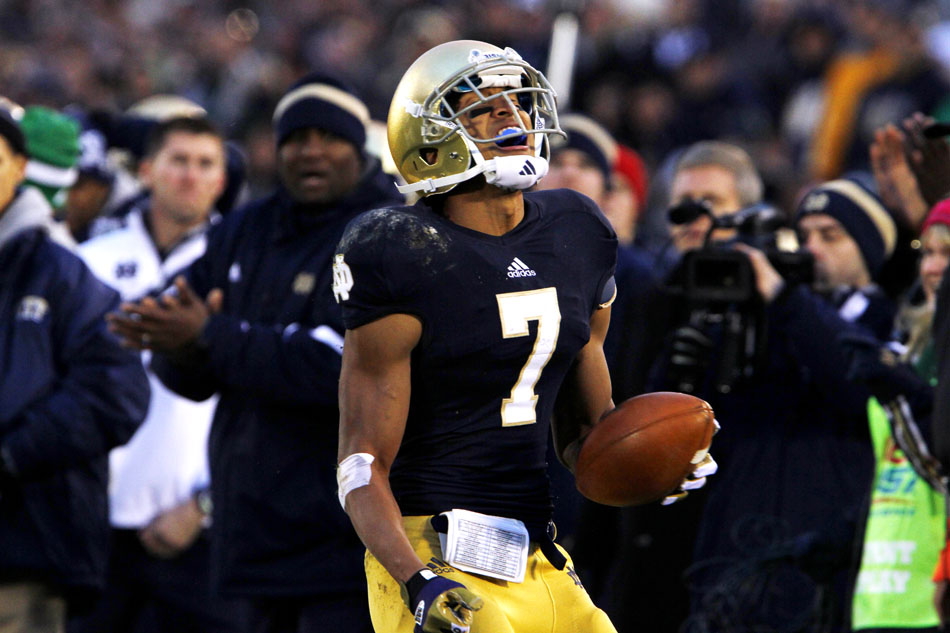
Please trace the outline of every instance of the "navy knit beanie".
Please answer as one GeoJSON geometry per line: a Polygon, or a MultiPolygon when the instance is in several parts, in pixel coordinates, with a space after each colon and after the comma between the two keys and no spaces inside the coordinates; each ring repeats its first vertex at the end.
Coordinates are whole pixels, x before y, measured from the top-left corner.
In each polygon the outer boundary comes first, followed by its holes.
{"type": "Polygon", "coordinates": [[[561,127],[567,134],[567,138],[556,136],[549,137],[553,153],[566,149],[575,149],[587,155],[597,166],[602,173],[608,186],[611,182],[612,168],[618,153],[616,142],[609,132],[592,119],[580,114],[566,114],[558,118],[561,127]]]}
{"type": "Polygon", "coordinates": [[[796,223],[806,214],[826,214],[839,221],[858,246],[868,270],[872,277],[876,276],[884,263],[893,253],[896,243],[897,231],[895,223],[879,198],[872,192],[852,180],[840,179],[824,183],[811,190],[800,202],[796,211],[796,223]]]}
{"type": "Polygon", "coordinates": [[[343,81],[327,75],[316,73],[306,76],[294,83],[277,104],[273,117],[278,147],[283,144],[291,133],[302,128],[315,128],[330,132],[351,142],[362,153],[366,140],[366,125],[370,119],[368,108],[343,81]]]}

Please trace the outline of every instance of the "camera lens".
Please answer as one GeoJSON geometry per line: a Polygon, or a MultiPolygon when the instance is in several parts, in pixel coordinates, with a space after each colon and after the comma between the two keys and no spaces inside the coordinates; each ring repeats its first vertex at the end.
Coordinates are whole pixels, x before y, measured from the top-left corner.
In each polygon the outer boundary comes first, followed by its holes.
{"type": "Polygon", "coordinates": [[[708,206],[704,202],[691,199],[686,199],[668,209],[668,215],[669,221],[673,224],[679,225],[691,223],[702,215],[710,213],[708,206]]]}

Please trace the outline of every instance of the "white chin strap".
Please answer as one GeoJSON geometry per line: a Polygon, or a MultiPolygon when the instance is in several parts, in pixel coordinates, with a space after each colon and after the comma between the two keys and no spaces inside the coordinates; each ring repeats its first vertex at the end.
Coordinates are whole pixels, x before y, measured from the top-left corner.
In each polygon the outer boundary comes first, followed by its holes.
{"type": "Polygon", "coordinates": [[[548,173],[548,163],[546,159],[534,156],[519,155],[498,157],[474,166],[463,172],[449,176],[429,179],[406,185],[397,185],[397,189],[402,193],[422,192],[431,193],[444,186],[453,185],[466,181],[480,174],[484,174],[487,183],[504,189],[521,190],[530,188],[543,178],[548,173]]]}
{"type": "Polygon", "coordinates": [[[496,158],[490,162],[494,163],[494,172],[485,171],[486,182],[498,187],[515,190],[523,190],[531,187],[547,174],[548,168],[548,162],[544,158],[532,156],[507,156],[496,158]]]}

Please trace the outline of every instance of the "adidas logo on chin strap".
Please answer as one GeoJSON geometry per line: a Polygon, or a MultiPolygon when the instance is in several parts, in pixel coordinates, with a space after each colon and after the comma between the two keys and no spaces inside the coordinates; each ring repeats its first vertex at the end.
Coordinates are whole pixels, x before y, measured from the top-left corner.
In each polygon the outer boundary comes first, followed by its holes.
{"type": "Polygon", "coordinates": [[[501,156],[478,164],[460,173],[436,178],[429,178],[416,182],[397,186],[397,190],[401,193],[421,192],[425,194],[435,192],[441,187],[453,186],[459,183],[473,178],[480,174],[484,174],[487,183],[504,189],[515,190],[523,190],[532,187],[547,174],[549,165],[545,158],[532,156],[514,155],[516,156],[501,156]]]}
{"type": "Polygon", "coordinates": [[[520,190],[528,189],[546,175],[549,167],[547,160],[541,157],[518,155],[497,157],[492,161],[494,170],[486,170],[485,176],[488,183],[505,189],[520,190]]]}
{"type": "Polygon", "coordinates": [[[520,258],[515,257],[511,264],[508,266],[507,275],[510,278],[515,278],[532,277],[536,276],[536,272],[519,259],[520,258]]]}

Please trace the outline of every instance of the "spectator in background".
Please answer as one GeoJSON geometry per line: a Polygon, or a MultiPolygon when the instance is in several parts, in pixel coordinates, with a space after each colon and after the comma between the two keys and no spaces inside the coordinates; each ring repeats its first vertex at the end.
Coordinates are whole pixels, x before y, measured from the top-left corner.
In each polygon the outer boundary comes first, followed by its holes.
{"type": "Polygon", "coordinates": [[[640,216],[645,206],[648,183],[648,170],[641,156],[632,148],[618,143],[616,157],[611,167],[610,189],[606,193],[602,208],[617,232],[620,245],[628,246],[633,244],[640,216]]]}
{"type": "Polygon", "coordinates": [[[893,303],[873,281],[895,249],[897,233],[896,224],[879,198],[854,181],[841,179],[821,184],[808,192],[799,205],[796,226],[801,243],[815,258],[813,288],[837,308],[838,314],[845,321],[860,322],[880,340],[889,340],[893,328],[895,309],[893,303]]]}
{"type": "MultiPolygon", "coordinates": [[[[785,142],[785,148],[791,163],[804,172],[808,172],[806,156],[812,136],[821,119],[824,100],[823,78],[829,64],[846,40],[847,34],[834,6],[816,7],[802,6],[793,13],[781,40],[782,48],[765,64],[760,66],[761,81],[758,95],[768,107],[772,118],[785,142]]],[[[748,57],[759,57],[749,54],[748,48],[741,48],[736,53],[748,57]]]]}
{"type": "Polygon", "coordinates": [[[80,244],[90,237],[89,229],[94,220],[101,215],[109,199],[116,176],[116,170],[108,163],[105,139],[97,130],[87,130],[80,135],[81,153],[77,167],[78,173],[76,181],[68,191],[62,212],[63,217],[74,239],[80,244]]]}
{"type": "Polygon", "coordinates": [[[281,184],[271,195],[230,212],[210,236],[206,252],[174,283],[177,293],[124,306],[125,314],[112,322],[130,346],[153,349],[152,369],[172,391],[199,401],[218,393],[220,397],[209,438],[209,459],[214,492],[211,534],[211,571],[223,595],[250,599],[253,608],[247,624],[257,633],[305,633],[371,630],[362,565],[364,550],[336,498],[337,390],[341,364],[342,318],[331,291],[331,258],[346,223],[361,211],[402,202],[392,179],[381,171],[379,162],[363,154],[369,115],[363,103],[340,80],[311,74],[292,86],[278,104],[273,116],[281,184]]]}
{"type": "MultiPolygon", "coordinates": [[[[42,218],[43,226],[53,241],[61,246],[71,250],[75,248],[75,242],[64,225],[56,220],[54,211],[49,201],[37,186],[26,186],[26,177],[24,172],[23,180],[18,183],[17,195],[21,202],[34,210],[36,220],[42,218]]],[[[26,143],[26,137],[19,125],[24,116],[25,108],[0,95],[0,113],[6,118],[12,119],[16,124],[19,137],[23,137],[23,147],[20,152],[24,157],[28,166],[30,162],[26,143]]]]}
{"type": "Polygon", "coordinates": [[[78,174],[76,182],[69,188],[62,211],[63,218],[77,243],[83,242],[89,238],[92,226],[99,217],[110,215],[122,202],[139,192],[140,187],[137,181],[124,169],[115,164],[108,156],[108,149],[105,138],[98,130],[88,129],[80,134],[81,153],[77,166],[78,174]]]}
{"type": "Polygon", "coordinates": [[[79,134],[80,130],[79,123],[72,117],[43,106],[27,106],[20,122],[26,141],[26,146],[30,158],[27,164],[25,184],[35,187],[40,190],[54,209],[59,209],[65,202],[67,191],[75,183],[78,172],[76,167],[80,154],[79,134]]]}
{"type": "MultiPolygon", "coordinates": [[[[107,165],[115,173],[117,186],[113,187],[108,205],[88,229],[93,235],[107,231],[121,224],[122,217],[147,197],[147,193],[128,176],[136,170],[138,162],[143,159],[152,129],[161,122],[178,118],[204,118],[208,115],[204,108],[187,98],[170,94],[155,94],[139,101],[122,113],[106,110],[94,110],[86,113],[74,108],[89,128],[84,134],[93,135],[87,145],[91,151],[89,158],[93,165],[88,170],[95,175],[102,175],[100,168],[102,160],[95,155],[101,139],[105,146],[104,150],[116,156],[115,165],[107,165]]],[[[225,188],[215,202],[215,209],[224,215],[237,204],[246,202],[246,159],[242,150],[233,141],[225,141],[225,152],[227,176],[225,188]]],[[[104,160],[112,162],[111,157],[107,155],[104,160]]]]}
{"type": "MultiPolygon", "coordinates": [[[[105,594],[91,613],[71,624],[72,633],[145,633],[167,631],[202,633],[243,631],[243,604],[222,599],[212,587],[210,572],[210,546],[205,532],[211,496],[207,459],[207,438],[217,398],[195,403],[170,391],[150,372],[152,395],[146,420],[127,446],[113,450],[110,456],[110,518],[113,529],[109,581],[105,594]]],[[[97,276],[119,292],[127,303],[158,294],[206,248],[206,232],[219,218],[212,205],[225,186],[224,138],[206,118],[172,118],[153,126],[138,172],[149,195],[122,218],[122,225],[81,244],[78,252],[97,276]]],[[[143,362],[147,363],[151,354],[143,351],[143,362]]]]}
{"type": "MultiPolygon", "coordinates": [[[[871,147],[871,159],[874,176],[880,188],[904,225],[912,229],[925,226],[928,204],[934,204],[934,212],[945,207],[945,199],[950,189],[950,149],[944,137],[950,129],[945,123],[935,123],[933,119],[918,112],[904,120],[900,130],[894,124],[880,128],[871,147]]],[[[936,291],[932,328],[936,382],[929,434],[925,431],[922,437],[932,445],[932,452],[945,474],[950,468],[950,392],[946,387],[950,382],[950,287],[944,274],[936,291]]],[[[941,628],[950,620],[950,560],[947,555],[949,548],[945,543],[934,577],[936,587],[934,601],[941,628]]]]}
{"type": "Polygon", "coordinates": [[[945,536],[945,506],[946,484],[929,460],[929,449],[916,440],[930,435],[908,432],[905,426],[913,424],[928,432],[936,374],[932,329],[936,293],[950,258],[950,200],[937,203],[923,224],[918,284],[902,305],[897,324],[899,339],[885,348],[877,340],[856,336],[843,336],[839,340],[851,357],[850,377],[867,384],[874,397],[868,404],[868,416],[877,464],[872,486],[860,570],[856,583],[853,607],[853,629],[863,631],[908,631],[936,633],[942,623],[934,604],[934,586],[931,579],[945,536]]]}
{"type": "Polygon", "coordinates": [[[875,131],[888,123],[896,123],[916,111],[932,112],[946,99],[950,88],[937,63],[928,53],[920,21],[921,13],[928,3],[917,0],[869,0],[846,3],[846,13],[851,31],[860,48],[843,50],[829,64],[824,80],[823,115],[813,135],[809,153],[810,174],[817,180],[830,180],[856,169],[866,169],[868,165],[867,148],[874,139],[875,131]]]}
{"type": "Polygon", "coordinates": [[[104,583],[108,554],[107,451],[127,441],[144,417],[149,395],[147,379],[137,356],[121,348],[117,339],[106,331],[105,315],[118,307],[118,294],[97,280],[78,258],[53,242],[49,234],[52,210],[36,189],[20,186],[27,168],[26,141],[18,125],[6,110],[0,110],[0,321],[4,328],[4,351],[0,371],[0,577],[0,620],[6,630],[54,633],[63,632],[67,611],[89,599],[104,583]]]}
{"type": "MultiPolygon", "coordinates": [[[[127,149],[136,161],[141,159],[152,128],[157,124],[173,118],[203,118],[208,116],[206,109],[194,101],[180,95],[160,93],[146,97],[135,103],[122,114],[107,114],[98,118],[108,133],[110,144],[127,149]]],[[[215,207],[218,213],[225,214],[237,205],[247,201],[246,188],[246,158],[243,151],[236,142],[225,140],[226,186],[215,202],[215,207]]],[[[128,207],[116,209],[114,215],[121,216],[128,207]]]]}

